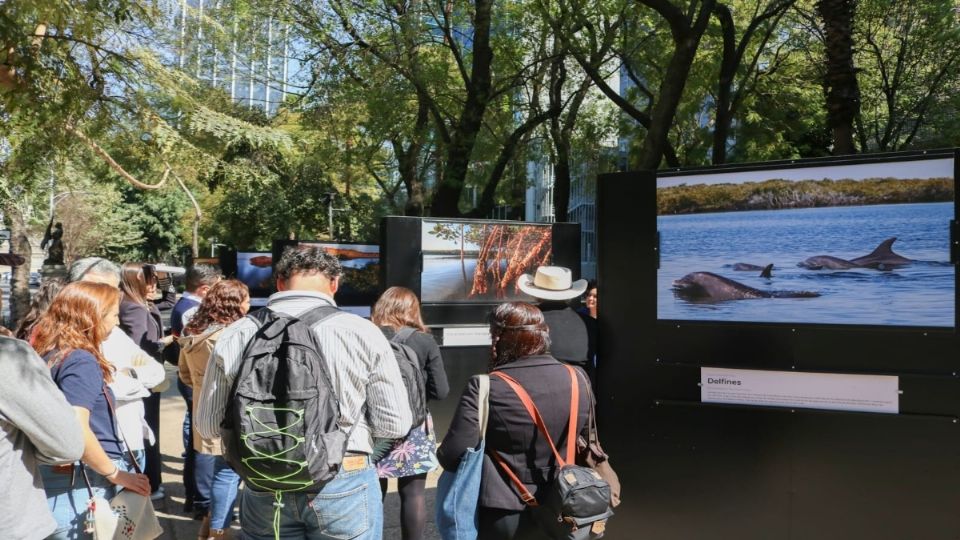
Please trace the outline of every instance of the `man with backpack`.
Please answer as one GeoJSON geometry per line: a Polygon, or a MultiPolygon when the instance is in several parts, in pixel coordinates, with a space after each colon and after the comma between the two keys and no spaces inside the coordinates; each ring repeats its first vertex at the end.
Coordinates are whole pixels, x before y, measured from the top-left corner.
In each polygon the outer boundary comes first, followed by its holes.
{"type": "Polygon", "coordinates": [[[317,247],[287,250],[275,267],[278,293],[271,296],[266,309],[232,324],[224,332],[212,354],[194,424],[204,438],[222,436],[227,460],[246,481],[240,503],[243,537],[254,540],[275,538],[306,539],[348,538],[365,540],[382,538],[383,512],[377,475],[369,460],[374,438],[396,439],[407,435],[413,423],[407,394],[392,348],[378,328],[363,318],[337,310],[333,298],[343,271],[338,260],[317,247]]]}

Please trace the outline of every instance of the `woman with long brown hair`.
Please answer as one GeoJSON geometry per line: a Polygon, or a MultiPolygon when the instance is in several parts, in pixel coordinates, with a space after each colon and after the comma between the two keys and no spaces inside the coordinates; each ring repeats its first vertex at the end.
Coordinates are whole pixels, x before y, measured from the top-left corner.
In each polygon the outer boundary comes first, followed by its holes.
{"type": "MultiPolygon", "coordinates": [[[[555,477],[557,466],[553,451],[532,420],[518,396],[504,379],[492,375],[489,379],[489,411],[479,501],[478,539],[523,540],[544,538],[528,507],[523,501],[504,467],[508,467],[522,482],[526,490],[534,496],[555,477]],[[499,454],[501,465],[490,457],[499,454]]],[[[527,392],[541,414],[549,434],[561,454],[565,452],[572,391],[571,375],[567,368],[548,353],[550,345],[549,331],[541,311],[530,303],[515,302],[498,305],[491,320],[491,373],[501,372],[511,377],[527,392]]],[[[456,471],[465,450],[478,447],[481,435],[478,423],[479,377],[469,379],[448,431],[438,450],[438,459],[445,470],[456,471]]],[[[577,433],[586,436],[591,394],[588,379],[580,369],[574,367],[579,395],[576,423],[577,433]]]]}
{"type": "Polygon", "coordinates": [[[62,289],[65,284],[64,280],[59,278],[51,278],[43,281],[36,293],[34,293],[31,299],[30,308],[27,314],[19,323],[14,333],[16,338],[26,341],[30,341],[31,333],[34,326],[46,311],[56,294],[62,289]]]}
{"type": "MultiPolygon", "coordinates": [[[[112,379],[113,369],[100,352],[101,343],[117,324],[120,292],[106,284],[79,282],[65,286],[55,297],[45,313],[35,325],[33,333],[33,346],[50,367],[52,378],[72,406],[85,437],[85,446],[80,466],[85,469],[95,495],[109,499],[115,494],[117,485],[143,495],[149,495],[149,484],[146,476],[127,472],[132,466],[126,458],[116,419],[111,410],[114,395],[107,385],[112,379]]],[[[50,508],[57,522],[57,531],[49,538],[78,538],[83,530],[88,494],[82,473],[75,465],[62,467],[42,466],[41,471],[50,508]]]]}
{"type": "MultiPolygon", "coordinates": [[[[193,389],[193,411],[198,410],[205,373],[211,355],[219,337],[227,326],[244,317],[249,310],[250,302],[248,287],[240,281],[232,279],[218,282],[210,288],[199,307],[184,329],[180,340],[179,376],[182,382],[193,389]]],[[[201,437],[200,432],[194,431],[192,444],[196,453],[196,484],[201,497],[210,501],[209,513],[204,519],[199,535],[202,540],[223,538],[232,518],[240,478],[230,467],[222,456],[223,452],[220,438],[210,439],[201,437]]]]}
{"type": "MultiPolygon", "coordinates": [[[[175,302],[175,291],[165,289],[162,301],[154,303],[153,299],[157,291],[159,277],[153,265],[137,263],[125,263],[121,270],[120,290],[124,293],[120,307],[119,326],[138,346],[159,362],[163,363],[162,350],[174,340],[173,335],[165,336],[159,309],[171,309],[175,302]]],[[[159,438],[160,438],[160,394],[155,392],[144,398],[145,420],[157,439],[152,445],[149,440],[144,440],[146,459],[145,471],[150,480],[153,499],[161,499],[164,495],[161,485],[159,438]]]]}
{"type": "MultiPolygon", "coordinates": [[[[403,540],[418,540],[423,537],[426,519],[425,490],[426,474],[437,467],[435,435],[432,418],[429,413],[423,425],[414,427],[405,438],[392,442],[377,463],[377,471],[380,478],[381,491],[385,495],[389,478],[397,478],[401,504],[401,530],[403,540]]],[[[426,400],[437,400],[445,398],[449,392],[449,386],[438,346],[422,319],[419,300],[410,289],[395,286],[386,290],[373,307],[371,320],[379,326],[388,339],[409,346],[416,354],[426,382],[426,400]]]]}

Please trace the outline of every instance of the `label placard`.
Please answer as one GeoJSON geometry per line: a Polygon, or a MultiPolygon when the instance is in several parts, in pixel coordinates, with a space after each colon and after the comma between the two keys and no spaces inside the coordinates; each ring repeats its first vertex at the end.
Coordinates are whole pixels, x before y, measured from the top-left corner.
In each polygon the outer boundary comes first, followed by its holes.
{"type": "Polygon", "coordinates": [[[732,369],[703,367],[701,371],[701,401],[705,403],[735,404],[897,414],[899,410],[899,377],[892,376],[732,369]]]}
{"type": "Polygon", "coordinates": [[[442,341],[443,346],[489,346],[492,344],[489,325],[482,326],[446,327],[443,328],[442,341]]]}

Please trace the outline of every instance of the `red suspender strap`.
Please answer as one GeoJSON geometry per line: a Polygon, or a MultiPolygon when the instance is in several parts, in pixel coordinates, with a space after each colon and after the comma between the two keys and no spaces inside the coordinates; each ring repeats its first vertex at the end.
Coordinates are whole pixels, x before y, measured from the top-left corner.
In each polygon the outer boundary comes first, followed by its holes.
{"type": "Polygon", "coordinates": [[[577,434],[576,430],[579,408],[579,386],[574,368],[569,365],[563,364],[570,376],[571,382],[571,395],[569,419],[568,430],[568,437],[566,449],[566,460],[567,464],[574,464],[575,459],[576,439],[577,434]]]}
{"type": "MultiPolygon", "coordinates": [[[[571,405],[569,417],[567,446],[566,450],[567,460],[562,459],[533,400],[518,382],[510,376],[500,371],[495,371],[489,375],[498,377],[510,386],[519,398],[540,432],[546,439],[560,467],[574,463],[576,432],[576,422],[578,417],[579,401],[579,387],[574,369],[568,365],[564,365],[571,377],[571,405]]],[[[515,485],[523,502],[529,506],[538,506],[538,502],[496,450],[491,450],[493,457],[515,485]]]]}

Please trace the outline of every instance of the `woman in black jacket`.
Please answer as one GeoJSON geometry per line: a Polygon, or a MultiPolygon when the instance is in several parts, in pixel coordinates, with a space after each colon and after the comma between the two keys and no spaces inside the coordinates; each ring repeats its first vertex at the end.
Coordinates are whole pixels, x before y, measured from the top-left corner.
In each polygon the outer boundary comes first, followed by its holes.
{"type": "Polygon", "coordinates": [[[146,352],[158,361],[162,362],[162,350],[173,341],[173,336],[165,336],[161,316],[160,309],[171,309],[176,300],[176,293],[171,289],[165,290],[159,303],[152,301],[157,291],[158,277],[153,265],[136,263],[125,263],[122,268],[120,288],[123,293],[123,300],[120,307],[120,328],[146,352]]]}
{"type": "MultiPolygon", "coordinates": [[[[384,455],[376,462],[382,492],[385,496],[388,478],[397,478],[401,504],[401,530],[403,540],[418,540],[423,537],[426,520],[425,487],[427,473],[437,467],[435,435],[432,418],[429,413],[423,425],[414,427],[405,438],[392,442],[384,455]]],[[[391,340],[397,339],[415,352],[426,383],[426,398],[431,401],[445,398],[450,391],[438,345],[422,321],[419,301],[411,290],[401,287],[391,287],[384,292],[373,308],[371,320],[380,327],[387,338],[391,340]]]]}
{"type": "MultiPolygon", "coordinates": [[[[125,263],[122,268],[120,288],[123,293],[123,299],[120,305],[119,326],[138,346],[162,364],[162,350],[174,340],[173,336],[164,336],[163,325],[159,309],[171,309],[175,301],[175,291],[166,290],[160,302],[154,303],[152,300],[157,291],[158,277],[153,265],[136,263],[125,263]]],[[[164,494],[161,488],[159,439],[160,435],[160,394],[155,392],[144,399],[145,417],[147,423],[156,436],[157,442],[151,445],[145,440],[146,456],[145,472],[150,479],[153,500],[162,498],[164,494]]]]}
{"type": "MultiPolygon", "coordinates": [[[[479,503],[479,540],[544,539],[532,515],[504,470],[490,457],[496,451],[534,497],[555,477],[557,464],[553,453],[514,391],[500,377],[490,377],[489,412],[479,503]]],[[[491,323],[492,346],[490,372],[500,371],[516,380],[530,396],[540,412],[549,433],[561,455],[565,455],[571,396],[571,378],[565,366],[549,355],[549,333],[540,309],[527,303],[515,302],[498,305],[491,323]]],[[[480,439],[478,424],[478,380],[476,376],[470,379],[462,396],[448,432],[438,450],[438,458],[445,470],[455,471],[466,449],[477,447],[480,439]]],[[[586,437],[591,395],[587,377],[576,367],[580,396],[576,420],[577,433],[586,437]]]]}

